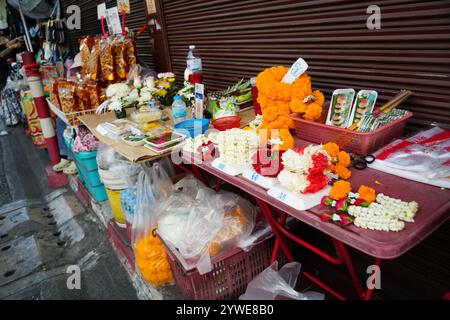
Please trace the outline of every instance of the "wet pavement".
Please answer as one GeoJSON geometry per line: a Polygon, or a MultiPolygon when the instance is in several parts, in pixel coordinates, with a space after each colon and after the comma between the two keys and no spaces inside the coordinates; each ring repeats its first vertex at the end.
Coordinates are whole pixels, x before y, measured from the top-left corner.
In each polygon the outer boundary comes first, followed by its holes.
{"type": "Polygon", "coordinates": [[[26,137],[22,128],[10,128],[10,135],[0,138],[0,299],[137,299],[136,291],[127,273],[109,242],[106,230],[98,219],[95,213],[81,204],[70,188],[52,189],[47,186],[44,170],[49,163],[45,151],[36,149],[30,139],[26,137]],[[80,289],[73,288],[74,278],[74,268],[80,268],[80,289]]]}

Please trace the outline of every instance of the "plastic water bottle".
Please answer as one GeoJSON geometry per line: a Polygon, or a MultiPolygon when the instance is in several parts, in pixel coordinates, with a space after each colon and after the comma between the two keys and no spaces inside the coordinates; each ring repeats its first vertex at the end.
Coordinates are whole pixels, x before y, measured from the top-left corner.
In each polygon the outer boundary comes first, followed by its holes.
{"type": "Polygon", "coordinates": [[[187,111],[185,102],[182,100],[180,96],[175,96],[174,99],[172,106],[172,112],[174,120],[174,124],[175,124],[182,121],[186,119],[187,111]]]}
{"type": "Polygon", "coordinates": [[[200,57],[194,55],[195,47],[195,45],[191,45],[190,44],[189,49],[187,56],[186,63],[187,66],[185,70],[185,81],[188,81],[194,84],[197,83],[201,83],[202,81],[202,61],[200,57]]]}

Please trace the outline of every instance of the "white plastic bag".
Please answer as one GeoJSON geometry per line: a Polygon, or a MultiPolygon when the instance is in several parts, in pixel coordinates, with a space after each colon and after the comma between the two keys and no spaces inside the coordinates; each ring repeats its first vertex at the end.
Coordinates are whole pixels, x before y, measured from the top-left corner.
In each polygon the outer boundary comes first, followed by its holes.
{"type": "Polygon", "coordinates": [[[158,219],[158,234],[173,247],[177,249],[184,258],[194,262],[201,275],[212,270],[210,256],[236,246],[243,239],[249,237],[253,230],[255,224],[256,210],[248,201],[235,194],[224,191],[217,193],[210,189],[199,185],[190,180],[182,180],[175,188],[182,186],[182,191],[176,193],[158,206],[156,210],[159,214],[158,219]],[[198,188],[196,194],[193,189],[198,188]]]}
{"type": "Polygon", "coordinates": [[[325,295],[315,292],[311,292],[301,293],[294,290],[301,268],[301,264],[297,262],[292,262],[285,265],[278,271],[278,262],[276,261],[268,268],[261,273],[248,284],[246,292],[238,298],[241,300],[310,300],[323,300],[325,295]]]}

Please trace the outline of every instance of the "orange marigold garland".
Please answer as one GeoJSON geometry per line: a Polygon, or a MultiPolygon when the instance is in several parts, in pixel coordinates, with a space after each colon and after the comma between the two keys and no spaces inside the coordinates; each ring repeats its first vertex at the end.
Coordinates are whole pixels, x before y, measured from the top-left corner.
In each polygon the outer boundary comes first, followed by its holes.
{"type": "Polygon", "coordinates": [[[280,82],[290,69],[284,66],[275,66],[264,70],[258,76],[256,80],[258,91],[258,103],[260,104],[263,116],[263,123],[259,129],[268,129],[270,139],[272,135],[272,130],[277,129],[281,131],[278,136],[283,142],[279,149],[283,150],[287,150],[290,145],[294,146],[293,138],[289,131],[295,125],[290,117],[290,112],[295,112],[304,113],[304,119],[315,120],[321,117],[324,100],[324,95],[319,91],[312,91],[310,77],[305,73],[298,77],[295,82],[290,84],[280,82]]]}
{"type": "Polygon", "coordinates": [[[330,142],[324,145],[325,150],[331,158],[333,165],[329,167],[330,172],[337,174],[340,178],[346,180],[351,177],[351,172],[348,168],[351,163],[351,159],[350,155],[346,152],[342,150],[340,150],[338,145],[334,143],[330,142]]]}
{"type": "Polygon", "coordinates": [[[334,183],[331,190],[330,189],[329,195],[332,199],[336,200],[340,200],[341,199],[346,198],[351,190],[351,186],[350,182],[342,180],[339,180],[334,183]]]}
{"type": "Polygon", "coordinates": [[[359,188],[357,193],[359,194],[360,198],[364,200],[368,203],[371,203],[375,201],[376,199],[376,193],[375,189],[368,187],[364,185],[361,185],[359,188]]]}

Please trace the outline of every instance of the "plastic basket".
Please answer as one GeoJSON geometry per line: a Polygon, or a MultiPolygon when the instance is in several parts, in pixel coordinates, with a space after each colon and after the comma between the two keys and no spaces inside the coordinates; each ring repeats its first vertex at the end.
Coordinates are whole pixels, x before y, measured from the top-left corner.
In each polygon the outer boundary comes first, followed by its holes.
{"type": "Polygon", "coordinates": [[[248,253],[238,248],[232,250],[217,257],[212,258],[213,270],[205,275],[200,275],[197,270],[186,271],[180,262],[172,253],[170,249],[165,246],[175,281],[178,288],[182,293],[185,299],[196,300],[229,300],[236,299],[245,292],[248,283],[269,266],[274,242],[273,238],[254,246],[248,253]]]}
{"type": "Polygon", "coordinates": [[[319,144],[321,143],[334,142],[339,145],[341,149],[358,154],[365,154],[372,153],[377,150],[403,135],[404,130],[407,120],[412,117],[413,113],[407,112],[405,116],[390,123],[372,132],[364,133],[356,132],[346,129],[327,125],[302,119],[298,114],[290,115],[294,122],[295,134],[299,139],[319,144]]]}

